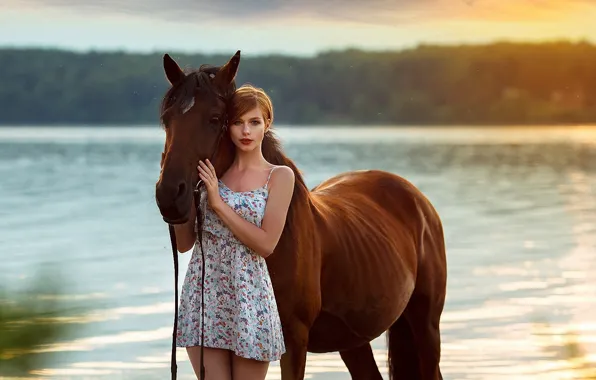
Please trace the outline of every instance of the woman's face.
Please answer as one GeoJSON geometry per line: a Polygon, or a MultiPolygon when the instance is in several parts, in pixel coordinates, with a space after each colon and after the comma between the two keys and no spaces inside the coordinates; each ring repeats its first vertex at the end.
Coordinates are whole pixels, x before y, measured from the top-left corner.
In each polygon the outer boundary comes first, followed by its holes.
{"type": "Polygon", "coordinates": [[[232,121],[230,128],[230,136],[237,149],[247,152],[252,150],[260,146],[267,128],[260,107],[257,107],[242,115],[237,119],[232,121]]]}

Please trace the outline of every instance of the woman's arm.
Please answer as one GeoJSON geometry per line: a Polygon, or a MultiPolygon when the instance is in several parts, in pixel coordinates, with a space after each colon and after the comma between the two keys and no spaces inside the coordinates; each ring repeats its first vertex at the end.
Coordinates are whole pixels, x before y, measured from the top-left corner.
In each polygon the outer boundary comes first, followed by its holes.
{"type": "Polygon", "coordinates": [[[195,243],[197,235],[195,230],[196,216],[196,210],[195,206],[194,197],[193,197],[191,209],[189,219],[186,223],[182,224],[174,225],[177,249],[180,253],[185,253],[192,249],[195,243]]]}
{"type": "Polygon", "coordinates": [[[281,166],[274,169],[268,184],[269,193],[266,207],[261,226],[260,228],[252,223],[246,220],[239,215],[223,201],[217,203],[212,207],[217,214],[235,236],[244,244],[266,259],[274,250],[282,234],[294,188],[295,177],[291,168],[285,166],[281,166]]]}

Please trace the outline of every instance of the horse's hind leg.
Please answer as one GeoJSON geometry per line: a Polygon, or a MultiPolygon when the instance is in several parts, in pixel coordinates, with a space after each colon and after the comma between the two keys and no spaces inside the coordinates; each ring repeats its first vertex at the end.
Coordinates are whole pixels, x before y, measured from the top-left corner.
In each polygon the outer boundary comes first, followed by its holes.
{"type": "Polygon", "coordinates": [[[350,350],[340,351],[340,355],[347,367],[353,380],[383,380],[375,361],[370,343],[366,344],[350,350]]]}

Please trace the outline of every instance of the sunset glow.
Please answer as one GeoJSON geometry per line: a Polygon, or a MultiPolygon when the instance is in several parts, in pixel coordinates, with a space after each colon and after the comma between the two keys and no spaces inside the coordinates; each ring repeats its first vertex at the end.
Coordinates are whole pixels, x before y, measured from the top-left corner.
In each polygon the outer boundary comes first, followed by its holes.
{"type": "Polygon", "coordinates": [[[366,49],[397,49],[424,43],[481,43],[499,40],[523,41],[560,40],[581,40],[596,41],[596,28],[591,27],[596,16],[596,3],[588,0],[402,0],[393,1],[371,0],[365,3],[354,0],[323,3],[311,0],[296,3],[234,0],[219,2],[196,1],[189,5],[179,0],[169,3],[161,2],[115,1],[104,5],[89,1],[73,3],[60,0],[7,0],[0,5],[0,46],[47,46],[81,50],[96,49],[123,49],[133,51],[149,51],[167,49],[186,51],[227,52],[240,48],[250,55],[271,52],[299,54],[312,54],[322,50],[355,47],[366,49]],[[211,38],[204,38],[207,29],[211,38]]]}

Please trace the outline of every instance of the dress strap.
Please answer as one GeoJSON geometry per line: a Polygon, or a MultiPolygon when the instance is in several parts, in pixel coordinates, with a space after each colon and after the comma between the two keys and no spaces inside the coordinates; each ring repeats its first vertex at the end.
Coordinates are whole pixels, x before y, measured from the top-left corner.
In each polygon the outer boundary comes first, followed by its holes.
{"type": "Polygon", "coordinates": [[[274,166],[270,171],[270,172],[267,179],[266,183],[264,187],[265,188],[267,189],[268,187],[269,182],[272,174],[273,172],[277,167],[278,166],[274,166]]]}

